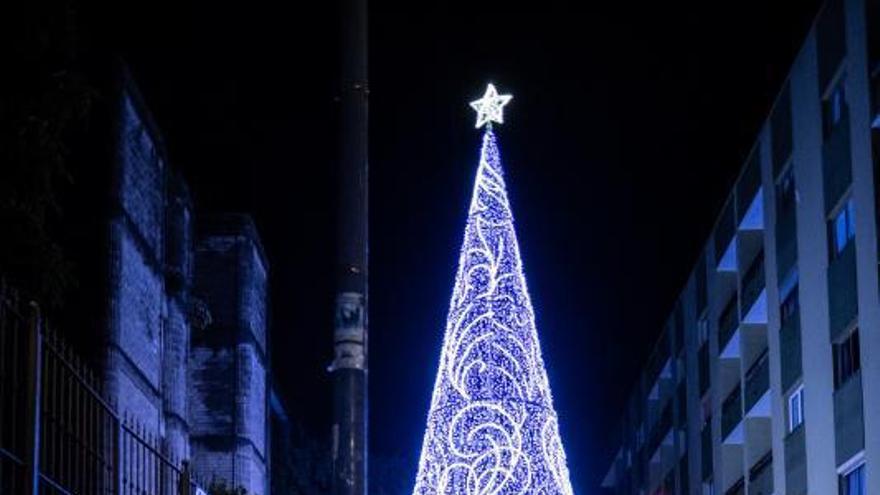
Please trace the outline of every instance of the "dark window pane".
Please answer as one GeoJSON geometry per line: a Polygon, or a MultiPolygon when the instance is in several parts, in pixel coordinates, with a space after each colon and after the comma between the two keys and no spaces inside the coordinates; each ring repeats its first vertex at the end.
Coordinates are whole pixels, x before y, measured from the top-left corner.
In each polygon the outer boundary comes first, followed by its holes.
{"type": "Polygon", "coordinates": [[[791,153],[792,145],[791,99],[789,86],[786,84],[782,90],[775,104],[770,118],[771,124],[771,146],[774,176],[777,176],[787,161],[791,153]]]}
{"type": "Polygon", "coordinates": [[[820,88],[824,91],[833,78],[846,53],[844,0],[830,0],[821,13],[817,25],[817,54],[819,69],[819,78],[820,88]]]}
{"type": "Polygon", "coordinates": [[[794,285],[786,296],[784,294],[784,299],[780,309],[782,326],[793,317],[795,316],[799,305],[798,286],[794,285]]]}
{"type": "Polygon", "coordinates": [[[833,352],[835,388],[838,388],[849,380],[860,368],[860,354],[859,333],[856,329],[842,342],[833,346],[833,352]]]}

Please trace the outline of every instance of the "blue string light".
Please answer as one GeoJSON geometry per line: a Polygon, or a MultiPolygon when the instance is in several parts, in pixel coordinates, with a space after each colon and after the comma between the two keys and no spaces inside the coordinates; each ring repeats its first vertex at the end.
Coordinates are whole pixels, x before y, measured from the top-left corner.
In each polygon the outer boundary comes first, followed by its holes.
{"type": "Polygon", "coordinates": [[[572,495],[572,490],[548,381],[541,356],[533,312],[524,276],[495,135],[488,125],[485,132],[448,318],[441,358],[430,409],[414,491],[414,495],[511,495],[515,494],[572,495]]]}

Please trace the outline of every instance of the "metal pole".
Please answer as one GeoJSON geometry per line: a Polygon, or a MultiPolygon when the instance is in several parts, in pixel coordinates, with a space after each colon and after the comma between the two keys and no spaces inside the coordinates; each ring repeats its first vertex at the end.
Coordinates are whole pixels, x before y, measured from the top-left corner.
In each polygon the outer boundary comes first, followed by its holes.
{"type": "Polygon", "coordinates": [[[31,302],[30,307],[31,312],[28,338],[27,389],[28,394],[25,417],[29,419],[28,426],[28,431],[26,459],[28,474],[27,485],[24,492],[28,495],[35,495],[39,494],[40,473],[39,460],[40,456],[42,380],[42,358],[41,313],[37,303],[31,302]]]}
{"type": "Polygon", "coordinates": [[[334,360],[330,367],[334,391],[333,403],[332,494],[337,495],[367,495],[367,324],[368,194],[367,39],[367,0],[342,0],[342,54],[340,107],[340,150],[338,174],[337,288],[334,325],[334,360]]]}

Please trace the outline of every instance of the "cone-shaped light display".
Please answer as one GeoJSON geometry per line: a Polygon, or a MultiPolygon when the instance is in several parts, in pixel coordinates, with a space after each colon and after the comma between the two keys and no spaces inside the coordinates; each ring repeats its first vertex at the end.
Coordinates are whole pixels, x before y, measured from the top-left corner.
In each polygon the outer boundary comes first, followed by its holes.
{"type": "Polygon", "coordinates": [[[571,495],[572,490],[547,376],[543,365],[533,312],[524,276],[495,135],[489,124],[485,131],[448,317],[441,357],[430,409],[414,491],[415,495],[503,495],[520,494],[571,495]]]}

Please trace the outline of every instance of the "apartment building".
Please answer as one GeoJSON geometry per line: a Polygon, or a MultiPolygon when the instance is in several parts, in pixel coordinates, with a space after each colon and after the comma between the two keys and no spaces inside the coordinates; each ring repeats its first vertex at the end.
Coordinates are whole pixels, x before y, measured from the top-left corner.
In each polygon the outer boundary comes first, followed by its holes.
{"type": "Polygon", "coordinates": [[[613,494],[880,495],[880,290],[878,286],[878,157],[880,153],[880,0],[831,0],[820,11],[701,253],[632,392],[620,428],[620,445],[602,485],[613,494]]]}

